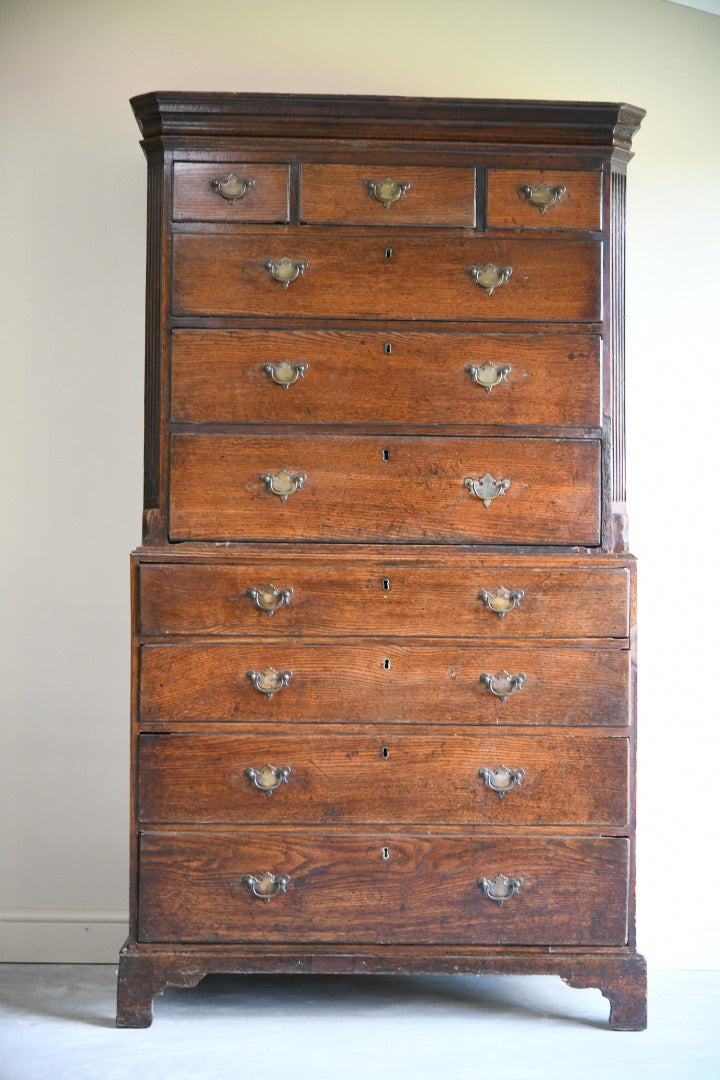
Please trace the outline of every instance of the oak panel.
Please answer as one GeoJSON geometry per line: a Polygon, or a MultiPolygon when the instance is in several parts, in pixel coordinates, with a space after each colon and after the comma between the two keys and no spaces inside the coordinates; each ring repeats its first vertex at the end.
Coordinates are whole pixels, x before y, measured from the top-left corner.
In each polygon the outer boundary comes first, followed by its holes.
{"type": "Polygon", "coordinates": [[[384,733],[339,735],[301,726],[292,737],[260,731],[242,735],[144,734],[139,739],[139,819],[147,823],[410,823],[554,825],[625,825],[628,813],[628,738],[585,735],[498,735],[488,732],[427,735],[384,733]],[[493,771],[501,765],[525,771],[520,783],[499,795],[479,775],[480,767],[493,771]],[[245,769],[261,770],[267,762],[277,769],[290,768],[289,776],[270,795],[254,786],[245,769]]]}
{"type": "Polygon", "coordinates": [[[570,569],[530,569],[524,566],[485,566],[477,559],[462,565],[448,565],[450,555],[440,555],[428,565],[409,565],[356,563],[309,565],[297,557],[268,552],[264,561],[253,560],[241,565],[205,564],[141,565],[139,631],[147,635],[206,634],[240,635],[270,633],[282,637],[298,634],[309,637],[339,634],[491,638],[496,637],[626,637],[629,627],[629,573],[626,568],[570,569]],[[270,583],[278,589],[292,589],[292,596],[270,615],[258,609],[247,589],[262,589],[270,583]],[[491,595],[500,585],[515,594],[523,591],[522,599],[501,618],[479,599],[481,589],[491,595]]]}
{"type": "Polygon", "coordinates": [[[488,181],[487,223],[490,228],[557,229],[599,229],[601,224],[601,172],[558,171],[530,169],[516,170],[488,169],[488,181]],[[542,213],[539,208],[530,204],[519,190],[522,185],[533,187],[543,182],[554,188],[560,184],[566,189],[561,198],[542,213]]]}
{"type": "Polygon", "coordinates": [[[589,241],[558,241],[412,236],[385,230],[370,237],[327,228],[303,232],[278,227],[270,232],[251,231],[234,234],[178,234],[173,241],[173,313],[177,315],[253,315],[295,317],[361,317],[367,319],[495,320],[499,319],[595,321],[601,319],[601,244],[589,241]],[[473,282],[467,267],[490,264],[514,269],[509,281],[490,294],[473,282]],[[303,275],[286,287],[274,280],[263,263],[285,257],[309,263],[303,275]]]}
{"type": "Polygon", "coordinates": [[[139,935],[140,941],[233,942],[349,942],[583,945],[621,945],[626,941],[628,842],[622,838],[564,838],[448,837],[440,835],[331,834],[255,829],[235,832],[146,832],[141,835],[139,935]],[[244,875],[267,872],[289,876],[287,891],[266,902],[252,896],[243,883],[244,875]],[[498,874],[524,879],[519,893],[500,905],[488,899],[478,885],[478,878],[494,879],[498,874]]]}
{"type": "Polygon", "coordinates": [[[300,221],[317,224],[370,224],[386,228],[401,225],[425,225],[471,227],[475,226],[475,170],[470,167],[435,167],[378,164],[346,165],[303,163],[300,172],[300,221]],[[411,185],[406,193],[387,207],[365,189],[365,180],[380,182],[388,176],[397,184],[403,182],[411,185]]]}
{"type": "Polygon", "coordinates": [[[289,169],[287,165],[228,161],[212,163],[175,163],[173,169],[173,218],[179,221],[271,222],[287,222],[289,214],[289,169]],[[231,203],[211,187],[211,180],[224,180],[232,172],[241,180],[251,178],[254,182],[248,193],[231,203]]]}
{"type": "Polygon", "coordinates": [[[171,539],[303,540],[542,543],[598,545],[600,532],[600,441],[594,440],[455,438],[380,436],[250,436],[175,434],[171,440],[170,533],[171,539]],[[489,507],[469,492],[464,480],[482,478],[486,473],[511,480],[506,494],[493,499],[489,507]],[[307,476],[302,488],[282,502],[261,478],[282,471],[307,476]]]}
{"type": "Polygon", "coordinates": [[[390,642],[327,645],[266,642],[238,644],[142,645],[140,715],[143,721],[222,721],[334,723],[427,722],[447,724],[623,726],[628,722],[629,653],[625,650],[536,648],[494,643],[486,648],[463,644],[425,645],[390,642]],[[522,688],[502,701],[480,683],[480,674],[496,675],[503,670],[527,676],[522,688]],[[293,672],[291,682],[270,698],[253,687],[246,672],[268,669],[293,672]]]}
{"type": "Polygon", "coordinates": [[[599,427],[601,422],[600,385],[600,337],[581,334],[566,335],[474,334],[394,331],[268,331],[176,330],[172,337],[172,419],[188,423],[289,423],[494,424],[599,427]],[[273,382],[263,366],[285,360],[306,366],[303,375],[287,389],[273,382]],[[467,368],[487,364],[511,369],[490,392],[473,380],[467,368]]]}

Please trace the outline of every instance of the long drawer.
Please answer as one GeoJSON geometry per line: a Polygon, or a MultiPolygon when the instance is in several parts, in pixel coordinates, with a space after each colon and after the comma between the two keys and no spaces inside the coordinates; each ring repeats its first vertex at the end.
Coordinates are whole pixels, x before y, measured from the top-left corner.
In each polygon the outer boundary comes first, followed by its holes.
{"type": "Polygon", "coordinates": [[[139,739],[139,819],[146,823],[389,823],[560,825],[625,825],[628,812],[628,738],[578,734],[498,735],[492,733],[428,734],[344,734],[300,728],[293,736],[259,732],[238,735],[144,734],[139,739]]]}
{"type": "Polygon", "coordinates": [[[470,542],[598,545],[600,537],[600,441],[590,440],[284,435],[255,436],[176,434],[171,438],[170,535],[172,540],[261,540],[470,542]]]}
{"type": "Polygon", "coordinates": [[[313,565],[273,552],[265,561],[236,564],[142,564],[139,569],[139,633],[151,636],[187,634],[240,635],[267,633],[284,637],[300,634],[311,637],[339,634],[486,638],[491,637],[626,638],[629,626],[629,572],[626,568],[572,569],[531,569],[515,566],[484,568],[478,560],[447,566],[448,556],[439,556],[432,565],[420,565],[420,555],[411,564],[364,564],[360,563],[313,565]]]}
{"type": "Polygon", "coordinates": [[[622,838],[582,837],[523,838],[395,834],[350,834],[254,828],[246,831],[143,832],[140,843],[139,940],[146,942],[352,942],[474,944],[621,945],[627,940],[628,841],[622,838]]]}
{"type": "Polygon", "coordinates": [[[187,423],[338,423],[534,425],[600,427],[600,337],[580,334],[481,334],[418,332],[199,330],[174,330],[172,342],[172,420],[187,423]]]}
{"type": "Polygon", "coordinates": [[[629,657],[628,650],[502,646],[476,647],[460,644],[434,646],[384,642],[374,644],[326,645],[257,642],[244,644],[150,645],[141,646],[140,719],[147,721],[214,721],[366,723],[393,722],[454,724],[593,725],[626,725],[628,717],[629,657]]]}
{"type": "Polygon", "coordinates": [[[245,315],[380,319],[596,321],[602,317],[601,263],[602,245],[595,241],[572,240],[413,237],[388,231],[371,235],[348,235],[347,230],[319,229],[308,232],[278,227],[272,230],[212,234],[182,233],[174,236],[172,306],[173,315],[245,315]],[[268,264],[275,263],[275,274],[298,275],[291,282],[275,280],[268,264]],[[503,285],[492,269],[513,271],[503,285]],[[488,288],[476,284],[471,267],[480,273],[488,288]]]}

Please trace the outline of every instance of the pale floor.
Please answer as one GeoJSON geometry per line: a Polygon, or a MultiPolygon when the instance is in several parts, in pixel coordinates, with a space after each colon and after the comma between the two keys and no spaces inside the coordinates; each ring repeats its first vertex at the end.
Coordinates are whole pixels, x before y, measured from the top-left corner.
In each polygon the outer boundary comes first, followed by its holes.
{"type": "Polygon", "coordinates": [[[114,1026],[115,968],[101,965],[0,965],[0,1080],[226,1080],[356,1080],[421,1080],[543,1080],[587,1080],[625,1077],[706,1080],[720,1078],[720,972],[650,972],[650,1028],[644,1033],[611,1032],[607,1027],[608,1004],[598,991],[569,989],[557,977],[210,977],[193,990],[170,990],[156,1000],[154,1025],[147,1030],[117,1030],[114,1026]]]}

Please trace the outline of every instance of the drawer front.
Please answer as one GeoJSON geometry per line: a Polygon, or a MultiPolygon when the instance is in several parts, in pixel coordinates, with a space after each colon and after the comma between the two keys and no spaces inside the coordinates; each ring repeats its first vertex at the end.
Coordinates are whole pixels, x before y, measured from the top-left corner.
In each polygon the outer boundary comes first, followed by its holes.
{"type": "Polygon", "coordinates": [[[139,631],[145,635],[192,634],[319,636],[339,634],[452,637],[627,637],[629,625],[629,573],[627,569],[547,570],[508,567],[483,569],[476,559],[463,566],[427,565],[386,564],[308,565],[290,558],[281,561],[274,553],[266,562],[237,565],[181,565],[143,564],[139,571],[139,631]]]}
{"type": "Polygon", "coordinates": [[[287,222],[289,215],[289,170],[288,165],[234,162],[218,163],[175,163],[173,170],[173,219],[179,221],[270,222],[287,222]]]}
{"type": "Polygon", "coordinates": [[[466,167],[438,167],[382,165],[348,165],[302,164],[301,172],[300,220],[309,223],[378,225],[386,228],[398,225],[415,225],[475,227],[475,169],[466,167]]]}
{"type": "Polygon", "coordinates": [[[176,434],[171,439],[170,535],[173,540],[307,540],[536,543],[598,545],[600,537],[600,441],[586,440],[338,436],[240,436],[176,434]],[[504,496],[493,483],[510,480],[504,496]]]}
{"type": "Polygon", "coordinates": [[[352,942],[492,944],[620,945],[626,942],[628,862],[628,841],[621,838],[487,838],[389,834],[353,835],[252,829],[229,832],[149,832],[140,836],[139,939],[145,942],[352,942]],[[522,884],[502,905],[489,898],[478,881],[494,882],[500,874],[522,884]],[[279,890],[266,901],[252,891],[279,890]]]}
{"type": "Polygon", "coordinates": [[[626,650],[536,648],[512,646],[471,647],[463,644],[436,646],[395,644],[309,645],[277,642],[266,643],[195,645],[146,645],[141,648],[140,716],[143,721],[201,721],[371,723],[378,722],[515,725],[625,725],[628,721],[628,680],[629,654],[626,650]]]}
{"type": "Polygon", "coordinates": [[[601,423],[600,390],[600,337],[587,335],[537,335],[322,331],[261,331],[176,330],[172,337],[172,418],[179,423],[240,423],[257,422],[334,424],[341,423],[540,425],[564,427],[599,427],[601,423]]]}
{"type": "Polygon", "coordinates": [[[489,228],[558,229],[599,229],[601,225],[601,174],[597,172],[579,172],[524,170],[500,170],[488,169],[487,220],[489,228]]]}
{"type": "Polygon", "coordinates": [[[253,232],[231,235],[177,234],[173,241],[173,314],[178,315],[251,315],[297,317],[495,320],[499,319],[596,321],[601,317],[601,244],[588,241],[558,241],[437,238],[383,235],[359,236],[329,229],[310,232],[276,229],[271,232],[253,232]],[[474,283],[468,267],[484,268],[491,263],[498,268],[512,267],[511,278],[491,292],[474,283]],[[308,267],[287,285],[275,280],[264,264],[270,260],[276,264],[284,257],[308,267]]]}
{"type": "Polygon", "coordinates": [[[146,734],[139,738],[139,818],[146,823],[405,823],[623,826],[627,821],[628,739],[587,735],[499,736],[493,733],[440,735],[348,734],[300,729],[292,736],[257,733],[248,735],[146,734]]]}

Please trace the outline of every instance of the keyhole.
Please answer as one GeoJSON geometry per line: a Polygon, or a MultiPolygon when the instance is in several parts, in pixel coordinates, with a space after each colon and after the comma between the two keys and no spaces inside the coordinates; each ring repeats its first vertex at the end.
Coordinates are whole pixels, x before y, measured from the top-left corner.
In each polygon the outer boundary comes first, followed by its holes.
{"type": "Polygon", "coordinates": [[[386,247],[384,251],[384,256],[386,260],[390,260],[392,258],[393,254],[393,248],[391,247],[386,247]]]}
{"type": "Polygon", "coordinates": [[[383,578],[382,581],[382,587],[383,591],[390,591],[390,579],[388,578],[383,578]]]}
{"type": "Polygon", "coordinates": [[[385,860],[389,860],[390,856],[390,852],[389,847],[386,846],[382,848],[382,859],[385,860]]]}
{"type": "Polygon", "coordinates": [[[388,670],[390,667],[390,660],[389,658],[385,658],[383,664],[385,670],[388,670]]]}
{"type": "Polygon", "coordinates": [[[390,754],[390,750],[387,746],[383,746],[381,749],[381,756],[385,759],[389,758],[390,754]]]}
{"type": "Polygon", "coordinates": [[[384,345],[384,353],[389,356],[392,352],[393,347],[391,342],[386,342],[384,345]]]}
{"type": "Polygon", "coordinates": [[[384,461],[389,461],[390,459],[390,451],[387,449],[383,449],[382,453],[382,457],[384,461]]]}

